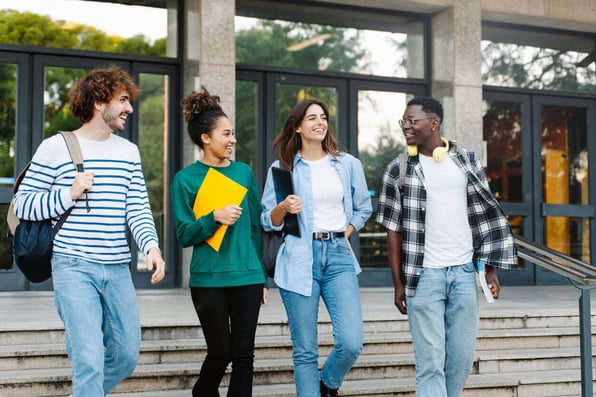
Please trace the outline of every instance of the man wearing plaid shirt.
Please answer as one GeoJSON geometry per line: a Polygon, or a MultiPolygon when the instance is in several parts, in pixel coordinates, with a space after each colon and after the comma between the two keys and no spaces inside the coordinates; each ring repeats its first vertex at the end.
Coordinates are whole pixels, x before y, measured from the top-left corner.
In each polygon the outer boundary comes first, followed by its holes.
{"type": "Polygon", "coordinates": [[[443,109],[440,102],[431,97],[416,97],[409,101],[400,124],[408,145],[408,156],[402,160],[406,170],[401,170],[399,157],[390,162],[384,172],[376,219],[387,231],[388,253],[394,286],[394,302],[401,314],[407,314],[413,339],[416,367],[416,394],[420,397],[456,397],[461,393],[472,368],[478,324],[478,300],[474,265],[479,262],[485,264],[487,282],[494,298],[498,298],[500,289],[496,268],[512,269],[517,267],[517,255],[512,234],[504,213],[489,188],[482,166],[473,152],[441,137],[440,128],[443,118],[443,109]]]}

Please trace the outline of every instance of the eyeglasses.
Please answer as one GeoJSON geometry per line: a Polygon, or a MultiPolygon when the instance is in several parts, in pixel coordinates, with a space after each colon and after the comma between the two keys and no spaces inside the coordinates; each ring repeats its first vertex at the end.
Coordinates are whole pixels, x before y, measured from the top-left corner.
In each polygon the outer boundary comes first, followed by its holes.
{"type": "Polygon", "coordinates": [[[421,120],[428,119],[437,119],[434,117],[422,117],[424,118],[413,119],[409,118],[411,119],[401,120],[401,119],[398,121],[401,128],[403,128],[407,125],[412,126],[416,125],[417,122],[421,120]]]}

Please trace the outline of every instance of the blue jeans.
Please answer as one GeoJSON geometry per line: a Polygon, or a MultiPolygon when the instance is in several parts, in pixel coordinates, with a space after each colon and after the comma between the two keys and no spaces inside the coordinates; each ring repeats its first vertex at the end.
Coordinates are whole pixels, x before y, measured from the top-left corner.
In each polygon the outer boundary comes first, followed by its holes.
{"type": "Polygon", "coordinates": [[[55,303],[59,315],[65,327],[66,346],[72,367],[73,397],[103,397],[133,372],[138,361],[141,337],[140,322],[135,290],[128,265],[107,265],[59,255],[54,255],[52,259],[52,269],[55,303]]]}
{"type": "Polygon", "coordinates": [[[330,240],[313,240],[313,284],[311,296],[305,296],[280,288],[280,292],[288,317],[293,348],[294,377],[298,397],[320,397],[319,379],[329,388],[338,389],[346,375],[356,361],[362,349],[363,339],[363,330],[361,305],[358,282],[346,238],[338,238],[330,240]],[[317,323],[319,304],[321,296],[325,304],[331,320],[334,338],[334,348],[326,360],[321,370],[320,378],[318,372],[318,342],[317,323]]]}
{"type": "Polygon", "coordinates": [[[414,297],[408,297],[406,301],[414,348],[416,368],[416,395],[420,397],[456,397],[460,395],[470,374],[474,359],[478,324],[478,301],[474,265],[468,264],[439,269],[427,268],[423,269],[414,297]]]}

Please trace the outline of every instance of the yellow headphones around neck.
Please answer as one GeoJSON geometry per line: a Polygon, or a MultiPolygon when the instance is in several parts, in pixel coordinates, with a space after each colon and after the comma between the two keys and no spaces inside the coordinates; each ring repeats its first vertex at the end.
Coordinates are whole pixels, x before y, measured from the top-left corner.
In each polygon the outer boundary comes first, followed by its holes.
{"type": "Polygon", "coordinates": [[[448,152],[449,148],[449,142],[446,138],[442,137],[441,138],[441,139],[446,146],[445,147],[441,146],[436,147],[433,151],[432,155],[434,159],[438,162],[441,162],[445,157],[448,152]]]}
{"type": "MultiPolygon", "coordinates": [[[[433,151],[432,156],[437,162],[441,162],[445,157],[448,152],[450,146],[448,141],[445,137],[440,137],[445,146],[440,146],[436,147],[433,151]]],[[[409,156],[416,156],[418,153],[418,145],[408,145],[407,150],[409,156]]]]}

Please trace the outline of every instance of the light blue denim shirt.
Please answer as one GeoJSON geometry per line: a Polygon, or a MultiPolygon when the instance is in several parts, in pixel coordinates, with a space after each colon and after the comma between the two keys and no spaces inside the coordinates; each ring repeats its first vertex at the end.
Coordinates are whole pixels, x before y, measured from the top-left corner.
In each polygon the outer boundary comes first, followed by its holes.
{"type": "MultiPolygon", "coordinates": [[[[278,253],[274,279],[278,287],[307,296],[311,296],[313,279],[312,274],[313,259],[312,246],[313,224],[313,201],[312,186],[309,165],[301,159],[299,152],[295,157],[292,175],[296,195],[300,197],[302,202],[302,210],[298,216],[301,233],[300,237],[287,235],[278,253]]],[[[347,222],[345,226],[352,224],[356,230],[360,230],[372,213],[372,205],[361,162],[350,154],[343,153],[334,158],[328,153],[332,166],[338,171],[344,192],[343,196],[344,210],[347,222]]],[[[271,168],[280,166],[279,161],[275,161],[269,169],[262,197],[262,205],[261,222],[265,231],[282,230],[283,225],[273,227],[270,216],[271,210],[277,205],[271,168]]],[[[361,272],[357,259],[352,253],[354,267],[357,274],[361,272]]]]}

